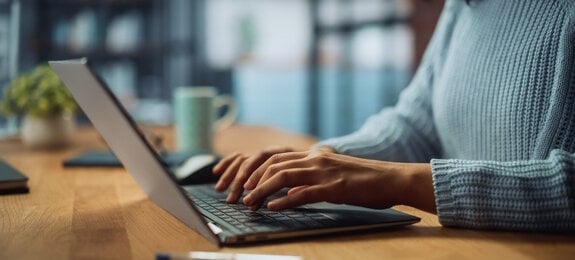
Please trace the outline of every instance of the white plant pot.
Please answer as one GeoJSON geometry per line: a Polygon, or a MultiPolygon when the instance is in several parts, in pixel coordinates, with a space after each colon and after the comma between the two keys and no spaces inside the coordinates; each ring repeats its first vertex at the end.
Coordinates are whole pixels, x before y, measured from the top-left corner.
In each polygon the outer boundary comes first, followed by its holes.
{"type": "Polygon", "coordinates": [[[45,117],[38,117],[30,115],[26,115],[24,118],[21,131],[22,142],[28,146],[38,148],[57,148],[67,146],[72,142],[75,125],[73,114],[59,114],[45,117]]]}

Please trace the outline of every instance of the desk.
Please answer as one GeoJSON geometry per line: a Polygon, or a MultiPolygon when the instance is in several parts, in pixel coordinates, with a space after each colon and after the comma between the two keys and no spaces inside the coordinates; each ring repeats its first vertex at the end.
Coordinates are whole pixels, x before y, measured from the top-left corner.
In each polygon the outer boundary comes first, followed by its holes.
{"type": "MultiPolygon", "coordinates": [[[[575,254],[575,237],[564,235],[477,231],[446,228],[440,226],[436,216],[406,206],[397,206],[399,210],[421,217],[420,223],[404,228],[361,234],[351,234],[308,238],[298,240],[237,247],[218,248],[148,200],[128,174],[121,168],[62,168],[61,160],[87,149],[106,148],[95,132],[90,129],[80,129],[73,145],[66,149],[54,151],[37,151],[24,147],[17,141],[0,141],[0,156],[29,177],[30,193],[23,195],[0,196],[0,259],[153,259],[156,251],[187,251],[198,250],[251,253],[300,255],[307,259],[385,259],[406,258],[425,259],[498,258],[540,258],[551,259],[572,258],[575,254]]],[[[287,145],[304,150],[315,141],[311,138],[287,133],[264,127],[235,126],[218,134],[216,141],[216,150],[223,155],[235,151],[254,152],[271,145],[287,145]]],[[[166,138],[169,147],[173,147],[170,128],[160,128],[153,130],[166,138]]]]}

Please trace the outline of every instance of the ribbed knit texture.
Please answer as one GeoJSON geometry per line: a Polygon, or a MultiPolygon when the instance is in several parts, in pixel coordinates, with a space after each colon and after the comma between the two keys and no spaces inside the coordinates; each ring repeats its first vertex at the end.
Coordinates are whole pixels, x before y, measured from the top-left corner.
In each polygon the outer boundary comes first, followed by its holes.
{"type": "Polygon", "coordinates": [[[575,1],[559,0],[477,0],[467,4],[462,0],[449,0],[446,4],[422,63],[410,85],[404,90],[397,105],[371,117],[360,130],[347,136],[326,140],[319,144],[333,147],[337,152],[372,159],[407,162],[430,162],[432,167],[437,209],[440,222],[444,225],[472,228],[541,231],[575,231],[575,112],[575,1]]]}

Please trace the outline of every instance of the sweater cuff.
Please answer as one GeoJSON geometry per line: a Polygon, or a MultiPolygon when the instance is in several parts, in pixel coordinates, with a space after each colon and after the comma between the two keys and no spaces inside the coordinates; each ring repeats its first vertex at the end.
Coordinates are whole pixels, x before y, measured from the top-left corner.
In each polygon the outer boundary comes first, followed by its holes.
{"type": "Polygon", "coordinates": [[[452,190],[450,176],[455,173],[457,168],[454,165],[453,160],[433,159],[431,161],[433,181],[437,214],[441,225],[446,226],[456,226],[457,214],[457,209],[455,199],[452,190]]]}

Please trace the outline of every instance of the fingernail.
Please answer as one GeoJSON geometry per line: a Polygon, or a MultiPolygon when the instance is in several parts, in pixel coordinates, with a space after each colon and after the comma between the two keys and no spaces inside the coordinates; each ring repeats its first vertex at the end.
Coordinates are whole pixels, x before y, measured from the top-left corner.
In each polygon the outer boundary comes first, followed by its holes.
{"type": "Polygon", "coordinates": [[[254,189],[253,188],[252,182],[247,182],[243,185],[244,189],[250,190],[254,189]]]}

